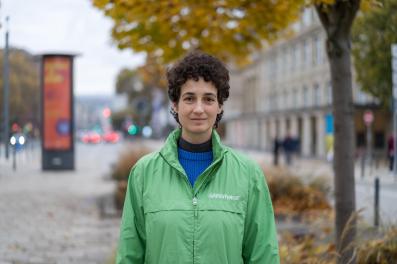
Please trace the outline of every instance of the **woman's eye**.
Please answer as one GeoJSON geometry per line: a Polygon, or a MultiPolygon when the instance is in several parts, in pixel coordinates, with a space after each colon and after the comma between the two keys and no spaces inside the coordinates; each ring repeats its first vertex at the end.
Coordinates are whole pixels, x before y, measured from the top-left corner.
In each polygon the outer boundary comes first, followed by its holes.
{"type": "Polygon", "coordinates": [[[193,98],[191,97],[185,97],[184,101],[191,102],[193,101],[193,98]]]}
{"type": "Polygon", "coordinates": [[[205,101],[209,102],[213,102],[216,100],[212,98],[206,98],[205,101]]]}

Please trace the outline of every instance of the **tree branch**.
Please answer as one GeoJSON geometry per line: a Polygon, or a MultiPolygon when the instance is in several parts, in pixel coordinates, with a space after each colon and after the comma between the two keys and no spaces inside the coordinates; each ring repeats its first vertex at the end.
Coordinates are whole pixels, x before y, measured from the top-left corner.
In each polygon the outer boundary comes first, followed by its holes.
{"type": "Polygon", "coordinates": [[[321,23],[322,23],[324,29],[327,29],[329,25],[329,20],[327,12],[326,12],[324,4],[316,4],[315,7],[319,18],[321,23]]]}

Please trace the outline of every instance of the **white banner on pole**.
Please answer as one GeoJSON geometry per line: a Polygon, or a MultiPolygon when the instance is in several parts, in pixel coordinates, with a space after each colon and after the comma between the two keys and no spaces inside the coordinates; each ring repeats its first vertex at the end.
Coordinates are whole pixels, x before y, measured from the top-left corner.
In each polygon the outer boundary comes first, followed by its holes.
{"type": "Polygon", "coordinates": [[[392,80],[393,86],[397,86],[397,72],[393,72],[392,75],[392,80]]]}
{"type": "Polygon", "coordinates": [[[392,57],[397,58],[397,44],[392,44],[392,57]]]}
{"type": "Polygon", "coordinates": [[[397,100],[397,85],[394,85],[393,88],[393,98],[397,100]]]}

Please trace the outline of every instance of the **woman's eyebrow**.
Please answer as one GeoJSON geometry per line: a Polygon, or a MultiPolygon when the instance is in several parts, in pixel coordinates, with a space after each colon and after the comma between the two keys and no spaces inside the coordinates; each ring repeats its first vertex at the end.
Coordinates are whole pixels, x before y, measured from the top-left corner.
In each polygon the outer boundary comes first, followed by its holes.
{"type": "Polygon", "coordinates": [[[194,96],[196,94],[192,92],[187,92],[183,94],[182,95],[182,96],[186,96],[186,95],[190,96],[194,96]]]}
{"type": "MultiPolygon", "coordinates": [[[[185,96],[196,96],[196,93],[191,92],[187,92],[181,95],[182,97],[185,96]]],[[[203,96],[206,96],[217,97],[217,95],[213,93],[204,93],[203,96]]]]}

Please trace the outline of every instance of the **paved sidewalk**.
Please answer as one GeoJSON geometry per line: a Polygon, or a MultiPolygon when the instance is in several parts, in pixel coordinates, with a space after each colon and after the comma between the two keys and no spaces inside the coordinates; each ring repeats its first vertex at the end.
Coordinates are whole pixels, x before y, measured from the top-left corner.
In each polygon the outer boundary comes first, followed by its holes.
{"type": "Polygon", "coordinates": [[[13,172],[10,160],[7,162],[0,156],[0,264],[89,263],[107,263],[116,248],[119,229],[119,217],[101,217],[101,210],[97,203],[112,194],[114,186],[113,182],[105,178],[109,171],[109,165],[118,155],[116,150],[120,147],[104,146],[91,146],[77,145],[76,160],[76,171],[52,172],[43,172],[40,169],[38,148],[30,153],[22,153],[18,154],[17,171],[13,172]]]}

